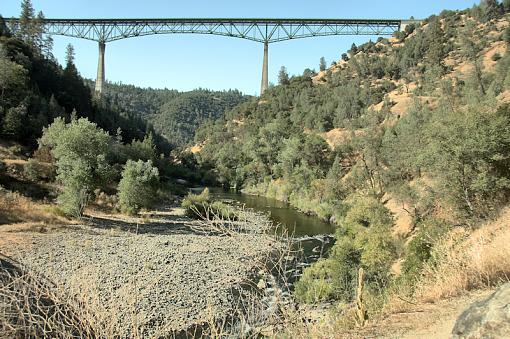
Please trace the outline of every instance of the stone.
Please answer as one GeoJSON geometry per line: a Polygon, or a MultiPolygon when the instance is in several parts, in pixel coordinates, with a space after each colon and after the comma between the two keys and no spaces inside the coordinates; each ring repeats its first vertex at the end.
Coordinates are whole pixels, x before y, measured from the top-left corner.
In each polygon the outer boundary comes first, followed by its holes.
{"type": "Polygon", "coordinates": [[[452,339],[484,339],[510,338],[510,283],[507,283],[499,288],[499,289],[487,298],[481,301],[474,303],[463,312],[457,320],[452,332],[452,339]]]}

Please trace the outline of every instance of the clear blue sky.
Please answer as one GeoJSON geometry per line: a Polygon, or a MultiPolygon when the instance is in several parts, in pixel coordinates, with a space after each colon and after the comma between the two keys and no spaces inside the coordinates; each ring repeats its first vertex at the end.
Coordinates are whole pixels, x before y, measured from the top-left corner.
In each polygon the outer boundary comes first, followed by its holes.
{"type": "MultiPolygon", "coordinates": [[[[147,87],[189,90],[200,87],[218,90],[236,88],[248,94],[258,94],[260,83],[263,45],[246,40],[214,36],[171,34],[126,39],[106,44],[106,76],[108,80],[147,87]]],[[[444,9],[464,9],[472,6],[477,0],[327,0],[314,2],[306,0],[265,0],[251,1],[229,0],[189,0],[185,1],[163,0],[32,0],[36,11],[42,10],[47,18],[126,18],[197,17],[330,18],[424,18],[439,13],[444,9]]],[[[306,68],[318,68],[319,58],[324,56],[328,63],[339,58],[354,42],[358,44],[368,41],[369,37],[336,36],[302,39],[273,44],[269,47],[269,80],[276,83],[278,70],[282,65],[286,66],[290,74],[300,74],[306,68]]],[[[97,43],[91,41],[55,36],[54,54],[61,63],[64,59],[66,44],[73,43],[76,53],[76,63],[81,75],[95,80],[97,65],[97,43]]],[[[18,16],[20,11],[20,0],[1,0],[0,14],[6,17],[18,16]]]]}

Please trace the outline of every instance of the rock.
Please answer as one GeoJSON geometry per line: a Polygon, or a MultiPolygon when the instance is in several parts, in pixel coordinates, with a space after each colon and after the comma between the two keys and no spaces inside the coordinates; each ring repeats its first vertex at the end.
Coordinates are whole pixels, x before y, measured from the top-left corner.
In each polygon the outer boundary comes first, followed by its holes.
{"type": "Polygon", "coordinates": [[[452,332],[452,339],[504,338],[510,338],[510,282],[499,288],[496,292],[484,300],[474,303],[461,314],[456,323],[452,332]]]}

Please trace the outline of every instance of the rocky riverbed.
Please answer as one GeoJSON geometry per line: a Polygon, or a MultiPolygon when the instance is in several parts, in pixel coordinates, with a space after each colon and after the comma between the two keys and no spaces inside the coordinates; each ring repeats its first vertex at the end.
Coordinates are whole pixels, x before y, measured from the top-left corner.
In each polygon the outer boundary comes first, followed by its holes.
{"type": "Polygon", "coordinates": [[[260,232],[260,225],[255,225],[255,230],[226,235],[207,232],[207,225],[202,222],[188,219],[179,207],[154,212],[142,219],[100,214],[93,215],[84,225],[70,226],[46,233],[17,233],[17,237],[23,236],[24,241],[5,245],[0,251],[13,257],[58,285],[66,292],[86,301],[99,323],[104,327],[111,327],[111,333],[124,337],[139,335],[146,337],[156,337],[180,335],[214,319],[229,315],[236,306],[235,290],[246,284],[263,260],[277,245],[273,238],[260,232]]]}

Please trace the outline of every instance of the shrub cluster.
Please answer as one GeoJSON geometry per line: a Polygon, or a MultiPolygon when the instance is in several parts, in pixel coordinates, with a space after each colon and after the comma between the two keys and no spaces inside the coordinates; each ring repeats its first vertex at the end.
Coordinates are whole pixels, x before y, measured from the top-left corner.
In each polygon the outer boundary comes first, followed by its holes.
{"type": "Polygon", "coordinates": [[[122,178],[119,183],[118,188],[119,205],[122,212],[130,214],[136,214],[143,208],[150,208],[155,199],[155,193],[159,180],[159,174],[158,169],[153,166],[151,160],[144,161],[140,160],[136,161],[128,160],[122,173],[122,178]]]}

